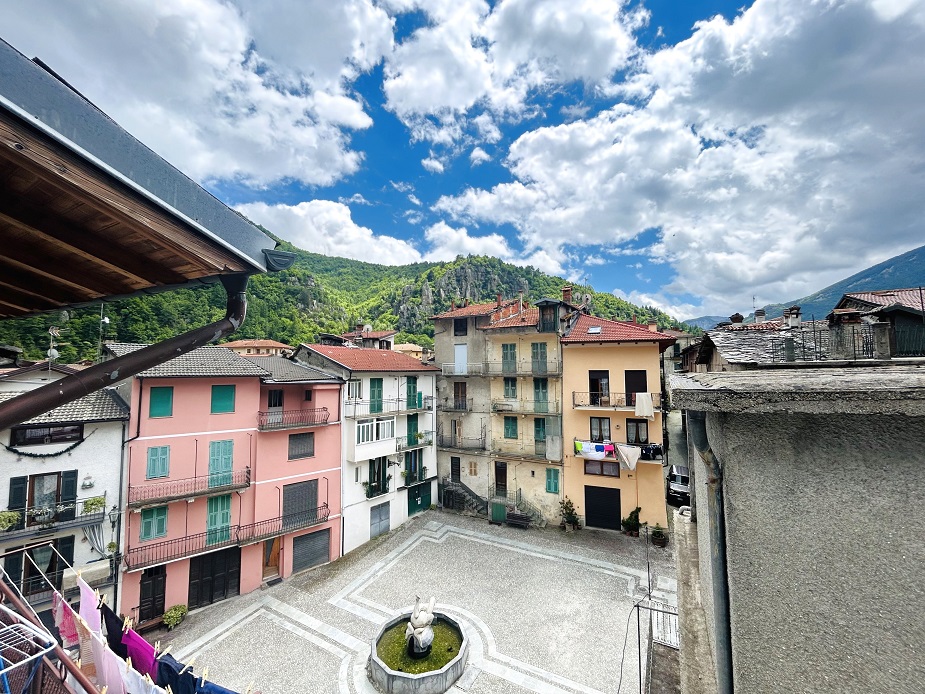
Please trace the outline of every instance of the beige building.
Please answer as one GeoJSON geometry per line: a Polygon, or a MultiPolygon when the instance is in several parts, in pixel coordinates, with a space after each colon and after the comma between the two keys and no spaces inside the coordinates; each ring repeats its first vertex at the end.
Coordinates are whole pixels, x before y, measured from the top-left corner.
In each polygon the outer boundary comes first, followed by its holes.
{"type": "Polygon", "coordinates": [[[273,340],[265,339],[244,339],[223,343],[220,346],[230,349],[240,356],[283,356],[292,353],[293,347],[273,340]]]}
{"type": "Polygon", "coordinates": [[[663,426],[660,387],[661,353],[675,342],[673,336],[655,331],[655,327],[604,319],[581,313],[562,338],[562,384],[567,402],[563,412],[564,468],[564,491],[574,504],[585,525],[616,529],[621,528],[621,519],[639,506],[641,522],[667,524],[662,463],[663,426]]]}

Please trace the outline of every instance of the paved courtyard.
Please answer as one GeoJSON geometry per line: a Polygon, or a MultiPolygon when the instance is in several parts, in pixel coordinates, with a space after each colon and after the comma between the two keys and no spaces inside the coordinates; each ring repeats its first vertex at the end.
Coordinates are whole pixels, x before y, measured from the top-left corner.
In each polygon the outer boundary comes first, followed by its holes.
{"type": "MultiPolygon", "coordinates": [[[[647,593],[646,541],[609,531],[585,529],[568,534],[557,528],[530,530],[492,526],[483,520],[432,510],[336,562],[295,576],[279,584],[193,612],[176,631],[161,636],[162,644],[172,643],[171,653],[186,663],[195,656],[195,671],[224,686],[243,693],[249,684],[264,694],[314,693],[373,694],[365,673],[371,639],[385,619],[412,607],[416,593],[425,599],[436,595],[438,607],[463,622],[471,642],[468,669],[450,692],[475,694],[578,693],[617,692],[623,662],[622,692],[638,692],[637,618],[631,606],[647,593]]],[[[653,598],[677,605],[672,545],[667,549],[649,548],[653,598]]],[[[643,645],[649,631],[643,611],[643,645]]]]}

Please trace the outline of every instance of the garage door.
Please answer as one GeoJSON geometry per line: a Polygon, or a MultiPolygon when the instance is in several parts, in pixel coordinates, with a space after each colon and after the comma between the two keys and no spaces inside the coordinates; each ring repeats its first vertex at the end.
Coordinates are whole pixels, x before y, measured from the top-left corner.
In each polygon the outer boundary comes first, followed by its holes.
{"type": "Polygon", "coordinates": [[[241,548],[233,547],[228,549],[195,557],[190,560],[188,604],[189,609],[204,606],[239,594],[241,548]]]}
{"type": "Polygon", "coordinates": [[[370,538],[376,537],[389,531],[390,527],[390,502],[386,502],[372,507],[370,513],[370,538]]]}
{"type": "Polygon", "coordinates": [[[620,491],[621,490],[594,486],[585,486],[585,521],[587,526],[619,530],[621,526],[620,491]]]}
{"type": "Polygon", "coordinates": [[[330,560],[330,530],[326,529],[293,538],[293,573],[326,563],[330,560]]]}

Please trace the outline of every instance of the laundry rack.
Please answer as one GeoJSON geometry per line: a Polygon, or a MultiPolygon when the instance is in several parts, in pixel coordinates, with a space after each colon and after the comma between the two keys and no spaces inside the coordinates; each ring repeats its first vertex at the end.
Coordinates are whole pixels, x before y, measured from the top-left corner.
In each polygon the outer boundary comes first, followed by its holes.
{"type": "Polygon", "coordinates": [[[4,678],[9,672],[26,665],[37,661],[54,650],[56,643],[52,636],[47,632],[25,621],[20,615],[3,605],[0,605],[0,654],[2,658],[0,662],[0,678],[4,678]]]}

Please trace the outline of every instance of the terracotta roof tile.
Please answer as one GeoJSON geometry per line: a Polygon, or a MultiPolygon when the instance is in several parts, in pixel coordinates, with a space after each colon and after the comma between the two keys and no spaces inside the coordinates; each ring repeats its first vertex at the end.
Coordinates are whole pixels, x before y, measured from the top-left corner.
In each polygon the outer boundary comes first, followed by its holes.
{"type": "Polygon", "coordinates": [[[498,320],[494,320],[488,325],[480,328],[486,330],[531,326],[537,326],[539,319],[539,309],[533,308],[528,308],[522,313],[516,313],[512,315],[498,320]]]}
{"type": "Polygon", "coordinates": [[[895,289],[866,292],[856,292],[846,293],[844,296],[878,306],[900,305],[909,308],[920,311],[922,310],[922,295],[919,288],[908,288],[906,289],[895,289]]]}
{"type": "Polygon", "coordinates": [[[675,343],[675,337],[664,333],[650,331],[647,326],[625,321],[616,321],[588,315],[581,314],[567,335],[561,338],[561,343],[600,342],[628,342],[651,341],[668,344],[675,343]]]}
{"type": "Polygon", "coordinates": [[[359,337],[370,339],[379,339],[389,337],[397,334],[398,331],[394,330],[384,330],[382,331],[354,331],[342,334],[341,337],[348,339],[351,339],[359,337]]]}
{"type": "Polygon", "coordinates": [[[420,360],[403,353],[390,350],[322,345],[312,345],[302,344],[304,348],[326,357],[352,371],[389,372],[402,371],[407,372],[418,371],[422,372],[439,371],[436,367],[423,364],[420,360]]]}
{"type": "MultiPolygon", "coordinates": [[[[497,302],[493,301],[488,303],[472,304],[432,316],[431,319],[438,319],[453,318],[489,315],[498,308],[497,302]]],[[[502,307],[515,303],[520,299],[510,299],[502,302],[502,307]]]]}

